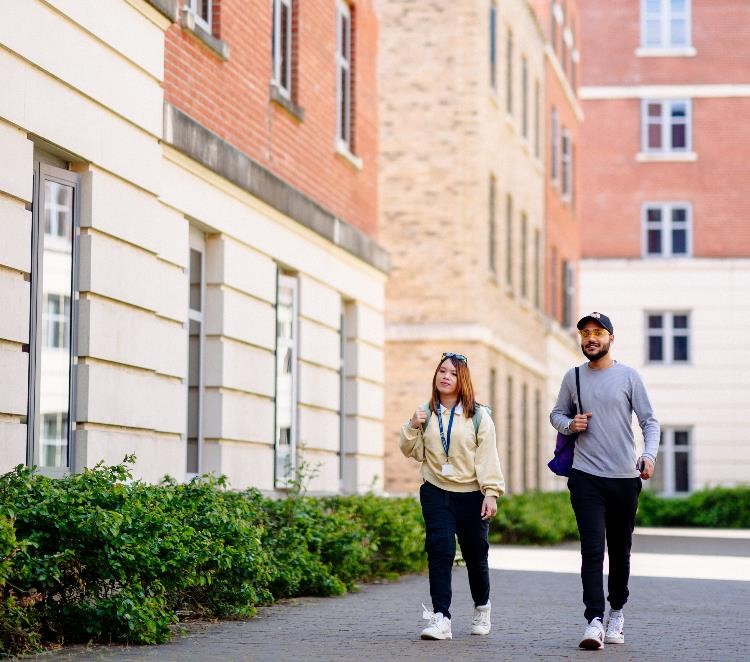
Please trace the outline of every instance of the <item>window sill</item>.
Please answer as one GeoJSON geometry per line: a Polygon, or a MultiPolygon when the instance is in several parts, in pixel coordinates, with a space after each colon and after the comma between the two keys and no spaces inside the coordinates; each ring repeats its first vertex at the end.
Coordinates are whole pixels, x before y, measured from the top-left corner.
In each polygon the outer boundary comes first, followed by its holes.
{"type": "Polygon", "coordinates": [[[635,50],[635,55],[638,57],[695,57],[698,51],[693,47],[666,48],[654,47],[640,47],[635,50]]]}
{"type": "Polygon", "coordinates": [[[304,110],[281,92],[281,90],[276,83],[272,82],[270,85],[270,95],[271,101],[279,105],[294,117],[297,121],[302,122],[304,119],[304,110]]]}
{"type": "Polygon", "coordinates": [[[176,20],[177,14],[177,0],[146,0],[147,2],[164,16],[173,22],[176,20]]]}
{"type": "Polygon", "coordinates": [[[640,152],[636,154],[636,162],[693,162],[697,161],[697,153],[692,151],[688,152],[640,152]]]}
{"type": "Polygon", "coordinates": [[[185,7],[181,10],[180,23],[183,28],[191,33],[224,61],[229,60],[229,45],[225,42],[215,37],[202,27],[196,23],[195,14],[185,7]]]}
{"type": "Polygon", "coordinates": [[[353,154],[349,149],[348,145],[337,139],[335,149],[336,154],[342,158],[357,170],[361,171],[363,167],[363,163],[362,159],[353,154]]]}

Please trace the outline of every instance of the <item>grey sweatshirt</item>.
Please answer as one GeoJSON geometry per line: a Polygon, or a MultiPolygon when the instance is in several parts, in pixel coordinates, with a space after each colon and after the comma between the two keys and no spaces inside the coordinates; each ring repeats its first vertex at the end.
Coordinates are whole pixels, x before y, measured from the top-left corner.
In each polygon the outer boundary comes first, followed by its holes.
{"type": "MultiPolygon", "coordinates": [[[[656,459],[660,437],[660,428],[641,377],[634,369],[615,361],[612,367],[601,370],[592,370],[587,363],[579,366],[582,413],[592,412],[586,431],[579,434],[576,441],[573,468],[597,476],[617,478],[638,477],[635,441],[632,428],[632,413],[635,412],[644,437],[644,454],[656,459]]],[[[576,403],[577,399],[574,369],[570,369],[564,376],[556,403],[550,414],[550,422],[561,433],[566,433],[566,427],[577,412],[576,403]]]]}

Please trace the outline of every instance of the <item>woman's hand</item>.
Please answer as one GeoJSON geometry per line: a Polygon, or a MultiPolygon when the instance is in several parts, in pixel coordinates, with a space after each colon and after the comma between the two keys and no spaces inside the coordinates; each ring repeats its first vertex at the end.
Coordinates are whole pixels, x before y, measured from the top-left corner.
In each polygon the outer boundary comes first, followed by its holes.
{"type": "Polygon", "coordinates": [[[487,520],[495,516],[497,512],[497,497],[489,495],[485,496],[482,504],[481,513],[482,520],[487,520]]]}
{"type": "Polygon", "coordinates": [[[425,421],[427,417],[426,412],[421,408],[417,408],[410,420],[410,426],[414,429],[420,428],[425,421]]]}

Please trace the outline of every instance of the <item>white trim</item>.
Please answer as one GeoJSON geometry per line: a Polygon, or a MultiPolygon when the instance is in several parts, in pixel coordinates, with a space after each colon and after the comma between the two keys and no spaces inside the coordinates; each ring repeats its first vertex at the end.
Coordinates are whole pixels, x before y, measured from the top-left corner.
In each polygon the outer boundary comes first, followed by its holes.
{"type": "Polygon", "coordinates": [[[293,13],[293,0],[273,0],[273,28],[272,81],[281,95],[287,99],[291,99],[292,83],[293,31],[292,27],[293,13]],[[286,88],[282,82],[282,65],[285,60],[281,53],[283,33],[287,33],[286,71],[285,72],[288,84],[286,88]],[[282,7],[287,10],[287,19],[285,27],[281,25],[282,7]]]}
{"type": "Polygon", "coordinates": [[[573,41],[573,36],[572,32],[569,27],[566,26],[563,32],[563,40],[566,45],[572,49],[574,40],[573,41]]]}
{"type": "Polygon", "coordinates": [[[183,11],[187,11],[191,14],[196,25],[202,28],[211,35],[212,33],[212,26],[211,21],[213,10],[213,0],[208,0],[208,20],[205,20],[200,14],[198,10],[198,0],[185,0],[185,3],[183,7],[183,11]]]}
{"type": "Polygon", "coordinates": [[[579,88],[578,93],[580,98],[584,100],[633,99],[647,98],[654,99],[685,98],[723,98],[750,97],[750,84],[692,84],[690,85],[647,85],[625,86],[584,86],[579,88]]]}
{"type": "Polygon", "coordinates": [[[580,94],[577,98],[576,93],[573,89],[569,80],[562,69],[559,59],[549,43],[545,46],[545,53],[552,66],[568,101],[578,121],[582,122],[584,118],[584,114],[581,106],[579,102],[580,94]]]}
{"type": "Polygon", "coordinates": [[[657,469],[662,472],[662,489],[660,494],[668,496],[686,495],[692,491],[693,477],[693,429],[691,425],[670,425],[661,427],[662,435],[659,451],[659,461],[657,469]],[[688,483],[686,491],[676,491],[676,466],[675,457],[677,452],[684,452],[687,456],[687,477],[688,483]],[[675,431],[687,433],[688,441],[687,445],[676,446],[674,442],[675,431]]]}
{"type": "Polygon", "coordinates": [[[362,171],[363,163],[362,159],[351,152],[348,144],[343,141],[337,136],[335,144],[335,153],[340,156],[350,163],[355,168],[362,171]]]}
{"type": "Polygon", "coordinates": [[[648,367],[655,367],[668,366],[672,367],[681,366],[693,366],[693,344],[692,340],[693,328],[691,324],[691,312],[687,310],[662,310],[645,310],[643,321],[645,329],[644,365],[648,367]],[[687,342],[687,360],[674,360],[674,340],[678,337],[685,337],[687,342]],[[662,360],[650,359],[650,346],[649,341],[651,337],[662,337],[662,360]],[[654,329],[649,327],[649,319],[652,315],[662,317],[662,326],[654,329]],[[687,317],[687,327],[675,329],[674,324],[675,316],[687,317]]]}
{"type": "Polygon", "coordinates": [[[555,2],[552,7],[552,13],[555,19],[558,24],[562,25],[564,21],[564,15],[561,7],[559,3],[555,2]]]}
{"type": "Polygon", "coordinates": [[[675,45],[679,48],[688,47],[692,44],[692,21],[691,0],[685,0],[685,12],[673,12],[671,6],[671,0],[660,0],[660,6],[657,14],[650,14],[652,21],[656,16],[659,23],[659,45],[650,45],[646,43],[646,31],[647,13],[646,9],[648,0],[641,0],[640,7],[640,43],[643,48],[670,48],[673,46],[672,42],[671,25],[675,19],[684,19],[685,23],[685,33],[686,43],[675,45]]]}
{"type": "Polygon", "coordinates": [[[688,47],[664,48],[654,48],[640,47],[635,50],[635,55],[638,57],[693,57],[697,55],[697,48],[690,46],[688,47]]]}
{"type": "Polygon", "coordinates": [[[697,161],[698,157],[697,153],[693,151],[688,151],[686,152],[638,152],[636,155],[636,161],[641,163],[654,162],[693,162],[697,161]]]}
{"type": "Polygon", "coordinates": [[[351,77],[351,40],[353,29],[349,5],[341,0],[336,1],[336,51],[335,55],[336,71],[336,140],[345,143],[349,152],[352,139],[351,130],[351,96],[352,92],[351,77]],[[341,71],[346,71],[346,91],[344,117],[341,112],[342,97],[345,93],[341,86],[341,71]],[[346,20],[348,30],[345,53],[342,55],[342,19],[346,20]]]}
{"type": "Polygon", "coordinates": [[[578,63],[580,62],[580,54],[578,50],[574,49],[571,54],[571,58],[573,62],[578,63]]]}
{"type": "Polygon", "coordinates": [[[661,154],[674,155],[692,152],[692,101],[688,98],[657,99],[645,98],[641,100],[641,153],[649,154],[661,154]],[[676,148],[672,144],[672,128],[685,124],[685,146],[676,148]],[[658,126],[661,132],[660,139],[661,148],[649,148],[649,126],[658,126]],[[684,105],[684,122],[679,118],[674,120],[672,114],[675,106],[684,105]],[[658,121],[653,121],[648,111],[650,105],[658,105],[660,109],[658,121]]]}

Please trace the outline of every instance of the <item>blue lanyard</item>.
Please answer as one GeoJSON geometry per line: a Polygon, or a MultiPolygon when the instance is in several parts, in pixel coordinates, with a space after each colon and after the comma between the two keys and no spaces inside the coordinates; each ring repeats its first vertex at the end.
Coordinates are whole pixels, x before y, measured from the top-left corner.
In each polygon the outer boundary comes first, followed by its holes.
{"type": "Polygon", "coordinates": [[[454,417],[456,405],[451,409],[447,434],[447,441],[443,428],[441,410],[441,405],[438,403],[438,418],[439,430],[442,444],[447,458],[449,453],[451,433],[454,417]]]}

